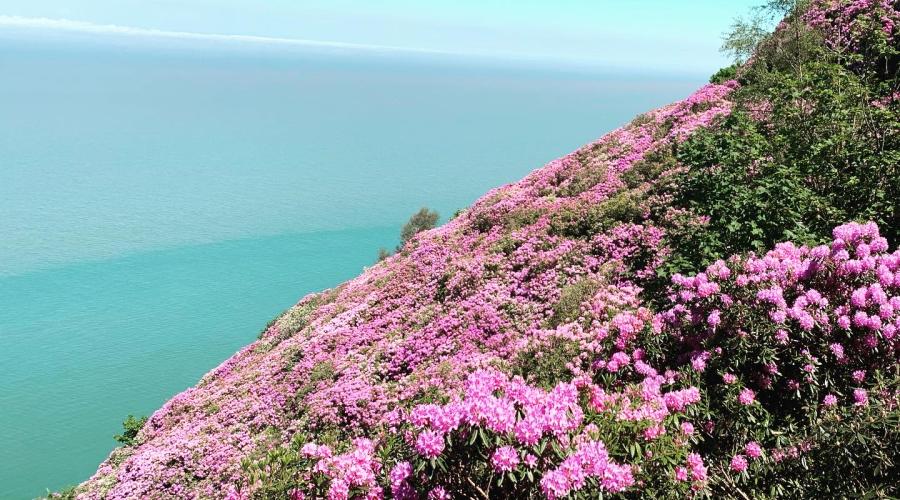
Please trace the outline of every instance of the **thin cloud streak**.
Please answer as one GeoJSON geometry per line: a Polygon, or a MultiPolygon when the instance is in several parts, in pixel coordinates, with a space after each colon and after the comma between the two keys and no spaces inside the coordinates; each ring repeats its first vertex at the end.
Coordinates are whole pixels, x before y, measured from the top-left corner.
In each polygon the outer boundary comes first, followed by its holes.
{"type": "Polygon", "coordinates": [[[421,53],[425,54],[466,55],[457,52],[394,46],[301,39],[232,34],[220,34],[171,31],[107,24],[101,24],[65,19],[0,15],[0,27],[55,30],[104,35],[117,35],[186,40],[193,40],[223,42],[236,42],[260,44],[297,46],[368,51],[421,53]]]}
{"type": "MultiPolygon", "coordinates": [[[[204,41],[220,43],[237,43],[289,47],[299,47],[379,53],[398,53],[470,58],[481,58],[486,60],[516,62],[534,62],[564,67],[615,70],[642,69],[632,61],[612,60],[601,57],[587,57],[539,54],[509,51],[459,51],[373,44],[249,35],[174,31],[110,24],[103,24],[60,18],[16,16],[0,14],[0,29],[20,29],[51,30],[107,36],[119,36],[190,41],[204,41]]],[[[699,74],[696,69],[656,62],[658,68],[667,70],[674,74],[699,74]]]]}

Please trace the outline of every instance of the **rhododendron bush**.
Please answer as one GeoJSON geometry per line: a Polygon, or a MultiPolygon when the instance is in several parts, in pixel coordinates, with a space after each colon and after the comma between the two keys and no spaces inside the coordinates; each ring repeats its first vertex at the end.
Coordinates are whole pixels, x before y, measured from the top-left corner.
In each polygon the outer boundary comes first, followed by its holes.
{"type": "Polygon", "coordinates": [[[900,252],[896,248],[900,225],[900,106],[895,52],[897,1],[805,1],[765,43],[768,48],[734,73],[737,79],[705,86],[684,100],[649,113],[514,183],[492,191],[443,226],[416,234],[400,250],[340,287],[306,297],[267,327],[261,337],[153,414],[130,445],[115,450],[92,478],[74,490],[78,498],[505,498],[873,496],[900,495],[900,252]],[[783,51],[801,38],[815,46],[783,51]],[[881,66],[859,64],[875,56],[881,66]]]}
{"type": "Polygon", "coordinates": [[[832,244],[810,248],[785,242],[763,256],[739,256],[716,262],[696,276],[674,276],[670,307],[647,322],[635,319],[637,333],[595,352],[579,374],[547,391],[493,368],[478,369],[467,378],[461,390],[440,403],[425,403],[389,412],[380,439],[384,458],[375,458],[376,443],[362,438],[341,454],[313,441],[304,443],[298,454],[309,460],[279,493],[308,497],[345,498],[353,488],[360,496],[411,498],[566,496],[609,494],[660,495],[761,490],[777,495],[802,491],[802,483],[786,487],[805,466],[848,447],[844,442],[834,443],[835,425],[844,419],[881,422],[872,432],[848,433],[867,445],[867,460],[878,460],[869,475],[887,485],[896,484],[896,447],[900,442],[897,358],[900,347],[900,250],[890,253],[875,224],[852,224],[836,227],[832,244]],[[656,353],[670,369],[661,372],[648,362],[649,354],[640,346],[666,346],[656,353]]]}

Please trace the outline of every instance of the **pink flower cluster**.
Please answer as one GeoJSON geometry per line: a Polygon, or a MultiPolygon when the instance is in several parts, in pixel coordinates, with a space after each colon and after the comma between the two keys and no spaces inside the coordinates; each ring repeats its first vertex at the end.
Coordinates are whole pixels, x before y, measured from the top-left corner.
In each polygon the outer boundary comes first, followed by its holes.
{"type": "MultiPolygon", "coordinates": [[[[841,377],[849,384],[863,384],[867,372],[896,366],[900,342],[900,251],[888,253],[888,244],[874,223],[852,223],[834,228],[832,244],[811,248],[783,242],[765,255],[716,262],[704,272],[692,277],[674,276],[672,298],[675,305],[659,315],[669,333],[679,337],[695,361],[701,352],[704,356],[704,365],[709,362],[728,369],[722,376],[726,384],[734,384],[739,378],[731,372],[736,368],[721,347],[731,336],[751,337],[770,342],[781,362],[741,367],[752,379],[743,382],[756,387],[742,387],[736,396],[741,405],[750,405],[756,401],[758,391],[769,391],[780,386],[791,391],[801,390],[801,381],[812,387],[823,370],[841,377]],[[764,318],[747,331],[747,315],[764,318]]],[[[853,395],[854,405],[863,406],[868,403],[864,389],[857,389],[853,395]]],[[[837,395],[829,394],[823,402],[827,407],[837,404],[837,395]]]]}
{"type": "Polygon", "coordinates": [[[815,0],[805,13],[803,19],[810,26],[821,30],[825,33],[826,41],[832,48],[857,51],[861,49],[862,40],[869,32],[870,23],[876,23],[889,43],[897,40],[900,33],[900,6],[895,0],[857,0],[849,1],[815,0]]]}
{"type": "Polygon", "coordinates": [[[730,464],[731,471],[739,472],[743,472],[747,470],[749,466],[748,456],[751,459],[756,459],[761,457],[763,453],[763,449],[757,442],[751,441],[746,444],[744,450],[744,454],[737,454],[733,455],[730,464]]]}
{"type": "Polygon", "coordinates": [[[458,429],[461,424],[483,427],[495,433],[513,435],[518,444],[526,446],[534,445],[546,435],[563,436],[577,429],[582,425],[584,414],[579,404],[579,389],[572,383],[561,383],[549,393],[530,386],[520,379],[512,379],[498,371],[483,369],[472,373],[466,381],[464,399],[444,405],[418,405],[411,411],[408,420],[414,427],[427,429],[420,432],[416,450],[424,456],[431,457],[418,447],[422,435],[443,435],[458,429]]]}
{"type": "Polygon", "coordinates": [[[599,441],[587,441],[579,444],[575,452],[570,455],[556,468],[545,473],[539,484],[547,499],[561,498],[583,488],[588,477],[598,479],[603,490],[613,493],[619,492],[634,485],[634,480],[631,467],[623,465],[619,465],[610,461],[604,444],[599,441]]]}
{"type": "Polygon", "coordinates": [[[494,452],[491,458],[491,462],[496,472],[507,472],[516,468],[520,461],[519,452],[514,447],[506,445],[499,448],[494,452]]]}
{"type": "MultiPolygon", "coordinates": [[[[532,452],[540,442],[551,439],[564,449],[574,446],[563,461],[543,472],[540,486],[547,498],[559,498],[584,487],[587,479],[595,478],[604,490],[615,493],[635,485],[635,480],[631,466],[617,464],[611,460],[603,443],[589,436],[597,427],[585,422],[587,412],[606,412],[620,421],[641,422],[645,439],[653,439],[666,432],[663,423],[666,416],[680,412],[701,399],[700,392],[694,387],[666,392],[661,391],[661,386],[671,382],[640,360],[641,354],[636,352],[637,362],[645,365],[643,382],[622,392],[610,393],[584,378],[579,378],[570,383],[560,383],[553,390],[545,391],[528,385],[521,378],[510,378],[497,370],[487,369],[477,370],[468,377],[462,398],[444,405],[426,404],[415,406],[405,418],[417,431],[415,449],[423,459],[437,458],[443,450],[446,436],[457,442],[481,428],[501,437],[509,443],[494,449],[489,462],[496,472],[511,472],[521,466],[534,467],[539,460],[532,452]],[[580,394],[588,395],[588,406],[582,409],[580,394]]],[[[394,489],[408,488],[401,480],[394,489]]],[[[692,427],[686,422],[680,426],[683,431],[692,427]]]]}
{"type": "Polygon", "coordinates": [[[353,447],[348,452],[333,456],[330,447],[308,443],[301,449],[301,453],[308,458],[315,459],[316,463],[311,471],[315,474],[320,474],[329,480],[329,488],[326,495],[329,500],[345,500],[349,498],[351,489],[364,491],[363,496],[369,499],[379,499],[383,497],[383,491],[378,482],[381,472],[381,463],[375,456],[375,445],[371,440],[364,438],[357,438],[352,442],[353,447]]]}

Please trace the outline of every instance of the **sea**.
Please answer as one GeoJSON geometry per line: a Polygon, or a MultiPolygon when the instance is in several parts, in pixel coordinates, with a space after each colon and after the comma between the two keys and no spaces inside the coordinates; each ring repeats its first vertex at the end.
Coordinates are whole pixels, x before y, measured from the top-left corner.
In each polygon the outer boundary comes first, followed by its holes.
{"type": "Polygon", "coordinates": [[[685,97],[708,76],[560,65],[456,56],[216,42],[141,39],[136,37],[6,29],[0,32],[0,499],[28,499],[86,480],[117,443],[113,439],[126,415],[147,415],[254,339],[267,322],[308,293],[336,286],[375,262],[379,247],[392,248],[407,217],[424,205],[438,211],[444,220],[491,188],[515,181],[534,169],[628,122],[636,114],[685,97]]]}

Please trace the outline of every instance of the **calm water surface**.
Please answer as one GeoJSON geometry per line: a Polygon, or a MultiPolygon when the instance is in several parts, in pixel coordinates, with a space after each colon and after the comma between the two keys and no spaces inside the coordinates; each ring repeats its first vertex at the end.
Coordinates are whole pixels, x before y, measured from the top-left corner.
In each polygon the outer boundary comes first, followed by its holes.
{"type": "Polygon", "coordinates": [[[704,78],[622,74],[381,56],[116,42],[88,38],[0,32],[0,498],[29,498],[86,479],[115,444],[112,438],[126,414],[148,414],[251,340],[268,320],[306,294],[348,280],[374,261],[379,246],[393,246],[404,218],[424,204],[449,215],[492,187],[519,179],[533,169],[624,123],[635,114],[688,95],[704,78]]]}

